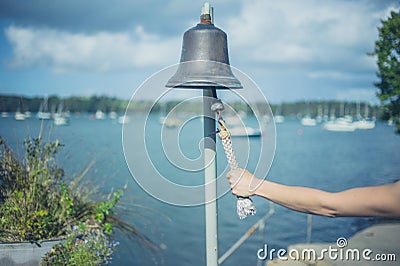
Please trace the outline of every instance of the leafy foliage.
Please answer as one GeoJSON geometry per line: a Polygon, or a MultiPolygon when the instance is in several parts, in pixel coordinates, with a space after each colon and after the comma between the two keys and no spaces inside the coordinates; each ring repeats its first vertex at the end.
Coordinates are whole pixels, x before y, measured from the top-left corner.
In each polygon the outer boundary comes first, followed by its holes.
{"type": "Polygon", "coordinates": [[[98,229],[88,229],[87,227],[80,225],[82,226],[75,226],[71,229],[67,231],[67,236],[64,241],[54,246],[41,261],[41,265],[100,265],[109,263],[114,249],[119,243],[111,241],[106,233],[98,229]]]}
{"type": "MultiPolygon", "coordinates": [[[[50,260],[52,265],[62,265],[66,262],[75,265],[96,265],[107,261],[112,252],[110,245],[110,236],[113,231],[113,225],[147,243],[152,242],[136,231],[133,226],[124,222],[117,217],[114,210],[123,194],[122,190],[111,193],[107,198],[101,201],[93,201],[88,198],[89,188],[84,189],[76,187],[81,177],[68,183],[64,179],[64,171],[58,167],[55,158],[57,151],[61,145],[58,141],[43,144],[40,138],[29,139],[24,142],[26,152],[23,160],[18,161],[3,139],[0,138],[0,242],[11,242],[28,241],[37,242],[66,236],[68,237],[45,257],[50,260]],[[77,225],[78,230],[70,231],[72,225],[77,225]]],[[[44,260],[45,266],[48,261],[44,260]]]]}
{"type": "Polygon", "coordinates": [[[40,139],[28,139],[25,143],[26,154],[23,162],[18,162],[14,157],[11,151],[1,139],[2,151],[0,169],[0,178],[1,182],[0,191],[1,202],[0,209],[0,241],[36,241],[42,239],[48,239],[62,235],[68,224],[79,219],[80,212],[79,207],[86,211],[88,203],[82,201],[77,198],[75,199],[75,206],[68,205],[67,195],[62,193],[62,188],[66,186],[62,179],[63,175],[63,171],[54,163],[54,156],[60,144],[57,141],[53,143],[42,145],[40,139]],[[77,215],[71,215],[67,213],[74,213],[77,215]]]}
{"type": "Polygon", "coordinates": [[[383,104],[388,117],[389,117],[396,121],[397,130],[400,134],[400,53],[400,14],[392,11],[389,18],[386,21],[382,20],[382,26],[378,28],[379,32],[379,37],[375,44],[374,52],[370,55],[377,55],[377,61],[378,69],[377,76],[381,79],[374,84],[378,89],[378,96],[383,104]]]}

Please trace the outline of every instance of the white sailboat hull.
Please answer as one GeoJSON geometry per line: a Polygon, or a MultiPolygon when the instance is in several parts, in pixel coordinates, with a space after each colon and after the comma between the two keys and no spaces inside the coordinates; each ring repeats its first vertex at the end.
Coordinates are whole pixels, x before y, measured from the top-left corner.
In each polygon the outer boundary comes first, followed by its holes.
{"type": "Polygon", "coordinates": [[[232,137],[261,137],[262,134],[260,130],[254,128],[248,127],[235,127],[229,130],[232,137]]]}
{"type": "Polygon", "coordinates": [[[305,117],[301,119],[301,124],[304,126],[316,126],[317,122],[316,119],[314,119],[309,117],[305,117]]]}
{"type": "Polygon", "coordinates": [[[337,120],[325,122],[322,127],[324,129],[329,131],[346,132],[352,132],[356,130],[356,128],[354,124],[342,118],[338,118],[337,120]]]}
{"type": "Polygon", "coordinates": [[[367,129],[373,129],[375,126],[375,121],[359,120],[361,121],[357,121],[353,123],[357,129],[362,129],[366,130],[367,129]]]}

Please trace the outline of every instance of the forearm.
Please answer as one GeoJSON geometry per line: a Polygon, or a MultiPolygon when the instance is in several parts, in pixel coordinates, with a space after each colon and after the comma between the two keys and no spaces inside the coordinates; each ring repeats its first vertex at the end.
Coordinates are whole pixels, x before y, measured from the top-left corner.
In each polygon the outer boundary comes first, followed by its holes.
{"type": "Polygon", "coordinates": [[[355,188],[339,192],[332,193],[310,188],[291,186],[287,186],[264,180],[261,185],[255,192],[256,195],[266,198],[276,203],[286,207],[300,212],[309,213],[331,217],[346,216],[353,216],[366,217],[370,216],[389,217],[400,217],[400,187],[400,183],[378,186],[355,188]]]}
{"type": "Polygon", "coordinates": [[[255,195],[261,196],[274,202],[285,207],[301,212],[305,213],[309,213],[326,216],[333,217],[338,215],[337,211],[331,206],[325,202],[329,202],[329,197],[332,197],[332,193],[327,192],[315,189],[302,187],[292,186],[287,186],[264,180],[260,186],[255,192],[255,195]]]}
{"type": "Polygon", "coordinates": [[[296,186],[288,186],[275,183],[270,181],[258,179],[252,174],[246,170],[240,169],[229,171],[227,175],[233,194],[245,197],[254,195],[258,195],[288,208],[305,213],[309,213],[331,217],[344,216],[361,216],[400,217],[400,181],[392,184],[377,186],[355,188],[333,193],[311,188],[296,186]]]}

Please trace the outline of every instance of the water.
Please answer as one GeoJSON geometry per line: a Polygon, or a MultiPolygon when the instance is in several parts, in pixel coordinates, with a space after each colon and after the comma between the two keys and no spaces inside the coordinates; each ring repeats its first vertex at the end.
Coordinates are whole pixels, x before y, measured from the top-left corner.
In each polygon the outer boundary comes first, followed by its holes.
{"type": "MultiPolygon", "coordinates": [[[[121,140],[121,130],[122,126],[111,120],[90,120],[88,115],[72,116],[70,125],[65,127],[53,127],[51,121],[44,121],[43,126],[44,136],[60,140],[65,146],[59,151],[58,160],[68,176],[76,175],[94,160],[95,164],[86,177],[104,193],[128,185],[123,201],[126,210],[120,215],[125,219],[134,223],[139,230],[159,246],[157,250],[151,250],[142,242],[133,240],[120,232],[116,232],[115,238],[121,243],[114,257],[114,265],[205,265],[205,244],[204,207],[177,207],[156,200],[141,189],[132,178],[124,159],[121,140]]],[[[350,133],[324,131],[319,127],[302,127],[298,120],[290,120],[277,126],[277,148],[274,162],[268,176],[270,180],[289,185],[300,185],[332,191],[338,191],[352,187],[388,183],[399,179],[400,167],[400,136],[394,135],[394,129],[378,122],[375,129],[350,133]]],[[[299,213],[277,206],[275,213],[267,223],[264,234],[256,233],[226,261],[224,265],[257,265],[257,250],[267,243],[270,248],[284,248],[292,244],[306,241],[307,215],[299,213]]],[[[269,204],[266,200],[259,198],[254,199],[259,214],[243,221],[238,219],[235,212],[236,199],[229,193],[218,200],[219,242],[219,254],[222,255],[251,226],[268,212],[269,204]]],[[[330,218],[314,216],[311,242],[334,242],[339,237],[349,237],[358,231],[370,225],[386,221],[381,219],[361,218],[330,218]]],[[[17,147],[16,155],[22,157],[22,141],[29,135],[35,137],[40,133],[41,122],[34,118],[22,122],[9,118],[0,118],[0,134],[13,148],[17,147]]],[[[198,156],[197,139],[192,146],[193,138],[200,138],[200,124],[188,127],[179,140],[182,146],[189,151],[187,156],[198,156]]],[[[219,145],[218,163],[220,168],[225,168],[223,151],[219,145]]],[[[242,140],[234,139],[234,148],[239,154],[242,140]]],[[[134,126],[141,117],[133,117],[130,126],[134,126]]],[[[260,140],[254,139],[249,145],[257,146],[260,140]]],[[[155,141],[152,148],[157,152],[159,143],[155,141]]],[[[177,179],[184,183],[186,179],[178,176],[177,179]]],[[[249,168],[255,163],[249,161],[249,168]]]]}

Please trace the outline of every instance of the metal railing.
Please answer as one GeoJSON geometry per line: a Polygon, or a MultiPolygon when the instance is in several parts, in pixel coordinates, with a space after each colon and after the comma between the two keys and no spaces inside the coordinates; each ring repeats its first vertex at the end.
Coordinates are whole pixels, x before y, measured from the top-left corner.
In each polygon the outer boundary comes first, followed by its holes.
{"type": "Polygon", "coordinates": [[[271,201],[270,203],[270,207],[268,213],[252,226],[248,231],[225,252],[218,260],[218,264],[220,265],[242,245],[249,237],[259,230],[263,230],[265,225],[265,222],[273,215],[275,211],[274,205],[271,201]]]}
{"type": "MultiPolygon", "coordinates": [[[[265,227],[265,223],[275,212],[275,207],[274,203],[270,202],[269,209],[268,213],[265,215],[245,232],[245,234],[232,245],[218,260],[218,265],[220,265],[239,248],[248,238],[258,231],[259,231],[263,233],[265,227]]],[[[308,214],[307,217],[307,235],[306,239],[307,243],[311,243],[312,227],[312,214],[308,214]]],[[[260,265],[261,261],[259,259],[257,265],[260,265]]]]}

